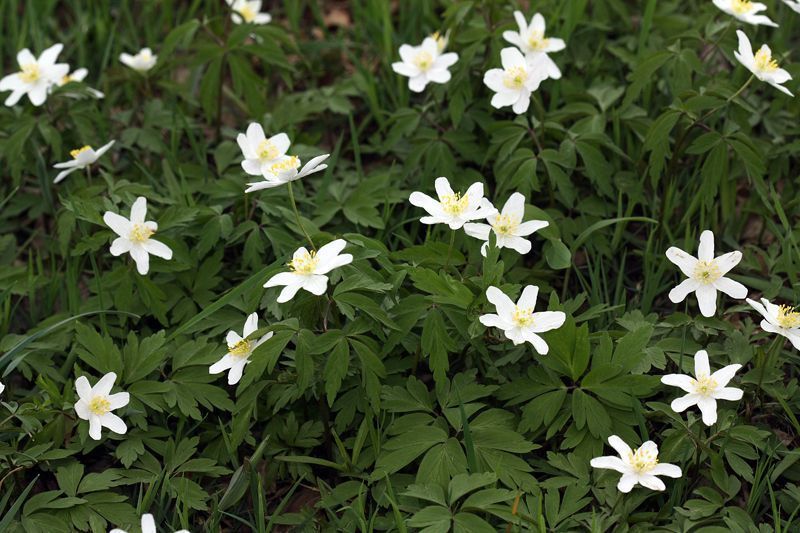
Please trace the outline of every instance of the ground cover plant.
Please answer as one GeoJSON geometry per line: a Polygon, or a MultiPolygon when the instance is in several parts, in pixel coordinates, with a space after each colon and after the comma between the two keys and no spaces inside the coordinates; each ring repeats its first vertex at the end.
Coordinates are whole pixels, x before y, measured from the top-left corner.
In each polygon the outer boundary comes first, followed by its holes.
{"type": "Polygon", "coordinates": [[[424,531],[428,532],[565,531],[784,532],[798,530],[800,501],[798,353],[800,346],[798,218],[796,41],[800,4],[791,0],[673,0],[409,1],[30,2],[0,1],[0,352],[0,531],[424,531]]]}

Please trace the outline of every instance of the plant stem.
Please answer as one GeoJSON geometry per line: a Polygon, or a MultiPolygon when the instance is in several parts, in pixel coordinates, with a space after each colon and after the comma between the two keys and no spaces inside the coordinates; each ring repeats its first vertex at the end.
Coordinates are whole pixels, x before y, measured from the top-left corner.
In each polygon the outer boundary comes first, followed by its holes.
{"type": "Polygon", "coordinates": [[[297,224],[301,231],[304,235],[308,241],[312,249],[316,252],[316,248],[310,236],[306,231],[304,227],[301,222],[298,210],[296,204],[293,192],[292,183],[291,180],[288,185],[289,198],[294,212],[297,224]]]}
{"type": "Polygon", "coordinates": [[[444,269],[446,271],[449,266],[450,261],[455,238],[455,231],[451,231],[451,236],[447,254],[446,261],[444,269]]]}

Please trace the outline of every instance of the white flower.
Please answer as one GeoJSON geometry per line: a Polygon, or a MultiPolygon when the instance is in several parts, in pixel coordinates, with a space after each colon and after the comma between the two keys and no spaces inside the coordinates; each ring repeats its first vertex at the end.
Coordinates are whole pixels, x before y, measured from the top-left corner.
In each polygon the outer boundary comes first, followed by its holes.
{"type": "Polygon", "coordinates": [[[449,42],[450,30],[449,30],[443,35],[438,31],[434,32],[430,37],[436,41],[439,53],[444,52],[449,42]]]}
{"type": "Polygon", "coordinates": [[[446,177],[440,177],[435,180],[435,189],[440,200],[437,201],[427,195],[420,192],[412,192],[409,199],[412,205],[423,208],[431,216],[424,216],[419,220],[424,224],[434,224],[441,223],[448,224],[451,229],[455,230],[460,229],[467,221],[485,218],[496,214],[497,210],[492,206],[483,202],[483,184],[477,182],[472,184],[463,196],[453,191],[446,177]]]}
{"type": "MultiPolygon", "coordinates": [[[[515,192],[509,198],[503,208],[501,213],[494,213],[486,217],[488,224],[480,223],[468,223],[464,225],[465,232],[471,236],[486,241],[481,248],[482,255],[486,257],[490,232],[495,232],[497,248],[511,248],[522,254],[527,254],[531,249],[531,242],[526,237],[550,224],[546,221],[532,220],[523,223],[525,198],[521,193],[515,192]]],[[[484,198],[484,208],[493,208],[490,202],[484,198]]]]}
{"type": "Polygon", "coordinates": [[[293,259],[287,264],[292,271],[279,273],[270,278],[264,285],[265,288],[280,286],[285,286],[277,298],[277,303],[283,303],[292,299],[299,290],[303,289],[316,295],[322,295],[327,289],[328,278],[327,273],[334,269],[351,263],[354,257],[350,254],[340,254],[346,245],[346,241],[342,239],[337,239],[323,246],[316,252],[309,252],[303,247],[299,248],[293,255],[293,259]]]}
{"type": "Polygon", "coordinates": [[[562,76],[557,65],[549,58],[548,53],[557,52],[565,49],[565,42],[559,38],[545,38],[545,19],[541,14],[537,13],[533,16],[529,26],[522,12],[515,10],[514,15],[520,31],[503,31],[503,38],[507,41],[520,49],[530,59],[540,56],[542,60],[542,67],[549,78],[558,79],[562,76]]]}
{"type": "Polygon", "coordinates": [[[297,156],[290,156],[269,166],[264,176],[264,181],[248,183],[248,188],[244,191],[247,193],[279,186],[302,178],[309,175],[326,169],[329,165],[321,163],[327,159],[330,154],[325,154],[313,158],[309,161],[298,171],[301,161],[297,156]]]}
{"type": "Polygon", "coordinates": [[[150,48],[142,48],[137,54],[133,55],[126,53],[121,53],[119,57],[120,61],[127,66],[141,73],[147,72],[154,67],[157,61],[157,56],[153,54],[150,48]]]}
{"type": "Polygon", "coordinates": [[[769,84],[788,95],[794,96],[786,87],[780,85],[793,78],[786,70],[779,68],[777,62],[772,58],[771,49],[764,43],[754,56],[751,44],[748,38],[741,30],[737,30],[737,34],[739,41],[739,50],[733,52],[738,61],[748,69],[756,78],[769,84]]]}
{"type": "Polygon", "coordinates": [[[110,249],[111,255],[118,256],[127,252],[131,255],[136,264],[138,272],[142,275],[147,275],[149,268],[149,253],[169,261],[172,257],[172,250],[166,245],[161,242],[151,238],[158,228],[157,222],[145,220],[147,208],[145,197],[138,197],[131,209],[130,220],[118,214],[109,211],[104,214],[103,221],[119,236],[113,242],[110,249]]]}
{"type": "Polygon", "coordinates": [[[763,330],[781,335],[789,339],[792,344],[796,349],[800,350],[800,313],[794,310],[790,306],[784,305],[779,306],[769,302],[769,300],[762,298],[760,303],[754,301],[748,298],[746,301],[764,317],[760,325],[763,330]]]}
{"type": "Polygon", "coordinates": [[[111,411],[124,407],[129,403],[129,394],[125,392],[110,394],[117,376],[112,372],[104,375],[92,388],[86,376],[81,376],[74,382],[79,398],[74,407],[79,418],[89,421],[89,436],[95,440],[101,439],[101,429],[104,425],[116,434],[125,434],[127,430],[126,424],[111,411]]]}
{"type": "Polygon", "coordinates": [[[768,8],[765,4],[748,0],[712,0],[717,8],[743,22],[754,25],[764,25],[778,27],[778,25],[766,16],[756,14],[768,8]]]}
{"type": "Polygon", "coordinates": [[[793,10],[798,13],[800,13],[800,1],[796,0],[783,0],[783,2],[793,10]]]}
{"type": "Polygon", "coordinates": [[[636,484],[640,484],[645,487],[654,490],[662,491],[666,488],[664,484],[657,476],[666,476],[674,478],[680,478],[682,474],[680,467],[672,464],[658,462],[658,447],[653,441],[647,441],[634,451],[616,435],[608,437],[608,442],[618,453],[620,457],[608,456],[593,458],[590,463],[593,468],[611,469],[623,474],[617,486],[618,490],[624,493],[629,493],[636,484]]]}
{"type": "MultiPolygon", "coordinates": [[[[153,515],[148,513],[149,514],[143,514],[141,518],[141,533],[156,533],[157,531],[153,515]]],[[[117,528],[115,528],[111,530],[110,529],[109,533],[128,533],[127,531],[117,528]]],[[[176,533],[189,533],[188,530],[183,529],[175,532],[176,533]]]]}
{"type": "Polygon", "coordinates": [[[45,102],[50,88],[68,73],[70,67],[65,63],[56,63],[57,58],[63,48],[63,44],[58,43],[45,50],[37,60],[27,48],[20,51],[16,56],[20,71],[6,76],[0,80],[0,92],[7,91],[12,91],[5,101],[5,105],[10,107],[16,104],[23,95],[27,94],[30,101],[34,106],[40,106],[45,102]]]}
{"type": "Polygon", "coordinates": [[[695,292],[702,315],[706,317],[712,317],[716,310],[716,295],[717,289],[734,299],[744,299],[747,295],[747,288],[742,284],[724,276],[741,261],[742,255],[740,251],[730,252],[714,258],[714,236],[711,231],[706,230],[701,233],[697,259],[676,247],[670,247],[666,253],[667,258],[678,267],[688,278],[670,291],[669,298],[673,303],[682,302],[691,292],[695,292]]]}
{"type": "MultiPolygon", "coordinates": [[[[82,82],[88,74],[88,70],[85,68],[79,68],[72,72],[65,75],[55,83],[57,86],[62,87],[72,82],[82,82]]],[[[99,99],[105,96],[102,92],[90,87],[87,87],[87,91],[94,97],[99,99]]]]}
{"type": "Polygon", "coordinates": [[[290,158],[286,155],[291,143],[286,133],[279,133],[267,139],[261,125],[257,123],[250,123],[245,134],[241,133],[237,135],[237,141],[245,159],[240,163],[245,172],[251,175],[266,176],[270,173],[270,167],[275,164],[284,162],[290,158]]]}
{"type": "Polygon", "coordinates": [[[736,401],[742,398],[743,390],[726,386],[742,365],[734,364],[726,366],[712,374],[710,370],[708,355],[705,350],[700,350],[696,353],[694,363],[695,371],[695,379],[688,375],[676,374],[669,374],[662,377],[661,382],[667,385],[678,387],[689,393],[672,401],[671,408],[677,413],[683,412],[692,405],[697,405],[701,412],[703,422],[709,427],[717,421],[717,410],[716,399],[736,401]]]}
{"type": "Polygon", "coordinates": [[[0,394],[4,391],[5,387],[6,386],[1,383],[0,384],[0,394]]]}
{"type": "Polygon", "coordinates": [[[545,67],[545,55],[537,55],[527,60],[518,49],[511,47],[501,49],[501,59],[502,69],[496,68],[488,70],[484,76],[483,83],[496,93],[492,98],[491,105],[498,109],[507,106],[512,106],[512,110],[517,114],[525,113],[529,108],[531,93],[538,89],[541,82],[547,78],[547,71],[545,67]]]}
{"type": "Polygon", "coordinates": [[[249,23],[260,25],[269,23],[272,19],[271,15],[267,13],[261,13],[262,4],[262,0],[226,0],[233,11],[231,18],[236,24],[249,23]]]}
{"type": "Polygon", "coordinates": [[[520,297],[516,304],[497,287],[491,286],[486,291],[487,298],[496,308],[498,314],[486,314],[479,317],[480,322],[487,327],[496,327],[504,331],[506,337],[516,345],[526,342],[531,343],[539,354],[544,355],[548,353],[549,348],[546,342],[537,334],[562,327],[566,317],[565,313],[558,311],[533,312],[539,288],[537,286],[529,285],[524,288],[520,297]]]}
{"type": "Polygon", "coordinates": [[[242,336],[240,336],[234,331],[229,331],[226,338],[226,342],[228,346],[228,352],[217,362],[210,366],[209,371],[210,374],[217,374],[228,370],[228,384],[233,385],[239,382],[242,376],[245,366],[250,363],[249,358],[253,351],[264,342],[273,336],[273,332],[269,332],[256,341],[247,338],[258,329],[258,313],[253,313],[248,316],[244,325],[242,336]]]}
{"type": "Polygon", "coordinates": [[[409,90],[416,92],[422,92],[429,82],[444,84],[452,78],[448,69],[458,61],[458,54],[451,52],[442,54],[437,39],[428,36],[419,47],[406,44],[400,45],[399,52],[402,61],[392,63],[392,69],[398,74],[409,77],[409,90]]]}
{"type": "Polygon", "coordinates": [[[116,142],[112,140],[95,151],[91,146],[87,145],[69,152],[73,156],[73,160],[55,164],[53,168],[60,169],[65,169],[58,173],[53,183],[58,183],[71,173],[77,170],[84,169],[93,164],[116,142]]]}

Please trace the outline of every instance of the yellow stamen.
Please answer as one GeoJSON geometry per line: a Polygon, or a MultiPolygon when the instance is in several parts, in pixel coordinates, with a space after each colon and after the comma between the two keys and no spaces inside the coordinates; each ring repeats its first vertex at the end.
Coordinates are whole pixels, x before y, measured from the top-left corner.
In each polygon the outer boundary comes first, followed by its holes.
{"type": "Polygon", "coordinates": [[[766,72],[771,72],[778,69],[778,63],[773,59],[769,50],[766,46],[762,46],[755,55],[754,58],[755,65],[758,70],[766,72]]]}
{"type": "Polygon", "coordinates": [[[77,159],[77,158],[80,154],[92,149],[90,145],[84,145],[83,147],[76,149],[70,151],[70,155],[74,158],[77,159]]]}
{"type": "Polygon", "coordinates": [[[793,311],[793,308],[787,305],[781,305],[778,310],[777,321],[781,327],[789,329],[800,326],[800,312],[793,311]]]}
{"type": "Polygon", "coordinates": [[[512,235],[518,226],[520,221],[517,218],[510,215],[497,214],[493,226],[495,232],[502,235],[512,235]]]}
{"type": "Polygon", "coordinates": [[[525,68],[520,66],[513,67],[505,71],[503,83],[507,88],[514,89],[519,89],[523,87],[528,78],[528,74],[525,68]]]}
{"type": "Polygon", "coordinates": [[[539,31],[533,30],[530,34],[528,38],[528,43],[529,47],[533,50],[540,51],[544,50],[548,47],[549,43],[549,39],[545,38],[543,31],[539,31]]]}
{"type": "Polygon", "coordinates": [[[695,393],[705,396],[708,396],[715,391],[718,387],[718,383],[712,377],[708,376],[698,376],[698,379],[693,379],[692,384],[695,389],[695,393]]]}
{"type": "Polygon", "coordinates": [[[694,269],[694,279],[704,284],[710,284],[722,277],[722,273],[716,263],[713,261],[698,261],[694,269]]]}
{"type": "Polygon", "coordinates": [[[109,400],[104,396],[95,396],[89,403],[88,407],[90,411],[96,415],[101,416],[107,413],[111,410],[109,400]]]}
{"type": "Polygon", "coordinates": [[[290,156],[290,157],[274,164],[270,166],[269,170],[274,174],[285,171],[293,169],[297,169],[300,165],[300,159],[296,156],[290,156]]]}
{"type": "Polygon", "coordinates": [[[28,83],[33,83],[40,79],[41,75],[40,66],[36,63],[30,63],[21,66],[21,71],[19,77],[23,82],[28,83]]]}
{"type": "Polygon", "coordinates": [[[132,241],[141,243],[147,241],[155,232],[144,224],[134,223],[131,230],[129,238],[132,241]]]}
{"type": "Polygon", "coordinates": [[[646,450],[642,448],[639,448],[634,451],[629,453],[628,462],[638,473],[645,473],[653,469],[658,463],[657,455],[650,450],[646,450]]]}
{"type": "Polygon", "coordinates": [[[469,207],[469,197],[465,196],[461,197],[460,193],[456,193],[452,194],[444,195],[440,200],[443,210],[450,215],[459,215],[469,207]]]}
{"type": "Polygon", "coordinates": [[[731,8],[734,13],[739,14],[746,14],[750,12],[753,8],[752,2],[749,0],[732,0],[731,4],[731,8]]]}
{"type": "Polygon", "coordinates": [[[315,251],[308,252],[306,251],[304,255],[297,256],[290,261],[288,265],[293,271],[299,274],[309,275],[313,274],[318,262],[315,251]]]}
{"type": "Polygon", "coordinates": [[[267,161],[277,158],[280,154],[278,149],[269,139],[265,139],[260,142],[256,151],[259,159],[267,161]]]}
{"type": "Polygon", "coordinates": [[[252,342],[246,339],[242,339],[235,344],[233,346],[229,345],[229,354],[236,357],[244,357],[249,356],[252,351],[252,342]]]}
{"type": "Polygon", "coordinates": [[[247,3],[238,10],[238,11],[241,16],[245,22],[249,23],[255,20],[257,14],[253,8],[247,3]]]}
{"type": "Polygon", "coordinates": [[[447,38],[438,31],[436,31],[430,36],[435,40],[437,44],[438,49],[440,53],[443,52],[447,45],[447,38]]]}
{"type": "Polygon", "coordinates": [[[514,312],[512,316],[512,319],[515,324],[520,327],[528,327],[534,324],[533,310],[532,308],[515,306],[514,312]]]}
{"type": "Polygon", "coordinates": [[[413,61],[416,66],[422,71],[426,71],[432,66],[433,62],[433,58],[431,54],[424,50],[417,53],[413,61]]]}

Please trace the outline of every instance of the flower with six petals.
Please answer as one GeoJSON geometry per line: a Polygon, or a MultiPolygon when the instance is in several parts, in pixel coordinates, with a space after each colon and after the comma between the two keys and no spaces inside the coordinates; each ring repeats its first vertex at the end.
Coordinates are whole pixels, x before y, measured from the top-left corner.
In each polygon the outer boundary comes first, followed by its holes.
{"type": "Polygon", "coordinates": [[[317,296],[324,294],[327,289],[328,279],[327,274],[332,270],[351,263],[353,259],[352,254],[340,254],[347,244],[344,239],[337,239],[323,246],[317,251],[309,251],[304,247],[299,248],[293,255],[293,259],[288,263],[291,271],[279,273],[273,276],[264,284],[265,288],[280,286],[284,286],[277,299],[277,303],[284,303],[292,299],[299,290],[303,289],[317,296]]]}
{"type": "Polygon", "coordinates": [[[141,73],[145,73],[154,67],[157,61],[157,56],[153,54],[151,49],[146,47],[140,50],[137,54],[133,55],[126,53],[121,53],[119,59],[122,63],[136,71],[141,73]]]}
{"type": "Polygon", "coordinates": [[[713,0],[714,5],[724,12],[747,24],[758,25],[764,25],[778,27],[778,24],[773,21],[766,16],[758,13],[767,9],[766,5],[762,3],[749,0],[713,0]]]}
{"type": "Polygon", "coordinates": [[[421,192],[412,192],[409,198],[410,203],[427,211],[430,216],[424,216],[419,220],[424,224],[434,224],[441,223],[448,224],[451,229],[456,230],[462,228],[467,221],[485,218],[496,214],[497,210],[489,203],[484,203],[483,184],[478,182],[472,184],[463,196],[453,191],[446,177],[438,177],[434,184],[439,199],[438,201],[421,192]]]}
{"type": "Polygon", "coordinates": [[[682,474],[680,467],[667,463],[658,463],[658,447],[653,441],[645,441],[639,449],[633,450],[618,436],[613,435],[608,438],[609,445],[616,450],[620,457],[610,456],[605,456],[593,458],[590,463],[593,468],[610,469],[623,473],[617,486],[619,491],[628,494],[637,483],[652,490],[662,491],[666,488],[664,484],[657,476],[667,476],[673,478],[680,478],[682,474]]]}
{"type": "Polygon", "coordinates": [[[773,59],[771,50],[769,46],[765,44],[754,54],[749,39],[741,30],[737,30],[737,34],[739,42],[739,47],[737,51],[734,51],[734,55],[739,62],[749,70],[757,78],[761,81],[765,82],[788,95],[793,97],[793,93],[781,84],[792,79],[791,75],[785,70],[779,67],[777,62],[773,59]]]}
{"type": "Polygon", "coordinates": [[[558,79],[562,76],[559,68],[547,54],[564,50],[566,46],[564,41],[559,38],[545,38],[545,18],[539,13],[535,13],[528,25],[522,12],[514,11],[514,17],[518,25],[518,31],[503,31],[503,37],[506,41],[519,48],[525,55],[527,59],[533,59],[538,57],[542,58],[542,65],[548,78],[558,79]]]}
{"type": "MultiPolygon", "coordinates": [[[[501,248],[511,248],[521,254],[527,254],[531,249],[531,242],[526,237],[550,224],[546,221],[532,220],[523,222],[525,206],[525,198],[521,193],[515,192],[508,199],[500,213],[493,213],[486,217],[488,224],[482,223],[468,223],[464,225],[465,232],[471,236],[486,241],[481,248],[481,254],[486,257],[490,232],[494,232],[496,239],[496,247],[501,248]]],[[[484,198],[484,207],[494,209],[490,202],[484,198]]]]}
{"type": "Polygon", "coordinates": [[[792,344],[796,349],[800,350],[800,312],[795,311],[794,308],[787,305],[777,305],[764,298],[761,299],[761,304],[748,298],[746,301],[764,317],[760,324],[762,329],[772,333],[776,333],[789,339],[792,344]]]}
{"type": "Polygon", "coordinates": [[[140,275],[146,275],[149,270],[149,254],[168,260],[172,259],[172,251],[168,246],[161,242],[151,238],[158,228],[157,222],[144,220],[147,212],[146,198],[139,196],[132,206],[130,219],[109,211],[104,214],[103,220],[118,236],[112,243],[110,250],[111,254],[117,256],[128,252],[135,262],[140,275]]]}
{"type": "Polygon", "coordinates": [[[249,357],[258,346],[273,336],[273,332],[269,332],[259,339],[248,339],[248,337],[258,329],[258,313],[253,313],[248,316],[244,325],[243,332],[241,336],[233,330],[229,331],[226,337],[226,341],[228,348],[228,352],[218,361],[209,367],[209,374],[217,374],[228,370],[228,384],[233,385],[239,382],[242,376],[245,366],[250,363],[249,357]]]}
{"type": "Polygon", "coordinates": [[[52,86],[61,80],[69,73],[69,65],[65,63],[56,63],[57,58],[63,48],[63,44],[58,43],[43,51],[38,59],[26,48],[17,53],[17,61],[21,71],[6,76],[0,79],[0,92],[12,91],[5,101],[6,106],[14,106],[23,95],[27,94],[30,101],[34,106],[39,106],[44,103],[52,86]]]}
{"type": "Polygon", "coordinates": [[[81,376],[74,382],[79,399],[74,406],[76,412],[80,419],[89,420],[89,436],[95,440],[101,439],[101,428],[106,427],[116,434],[124,434],[128,431],[126,424],[116,415],[110,412],[123,407],[129,403],[129,394],[125,392],[110,394],[117,376],[114,372],[106,373],[92,388],[86,376],[81,376]]]}
{"type": "Polygon", "coordinates": [[[491,105],[497,109],[511,105],[514,113],[519,114],[525,113],[529,109],[531,95],[548,76],[545,61],[546,55],[537,55],[527,59],[517,48],[509,47],[501,50],[501,59],[502,69],[496,68],[488,70],[483,77],[484,84],[497,94],[492,97],[491,105]]]}
{"type": "Polygon", "coordinates": [[[60,182],[68,175],[74,171],[84,169],[95,163],[116,141],[112,140],[95,151],[91,146],[87,145],[71,151],[70,154],[73,158],[72,160],[55,164],[53,168],[60,169],[65,169],[58,173],[53,183],[55,184],[60,182]]]}
{"type": "Polygon", "coordinates": [[[420,46],[413,46],[406,44],[401,45],[399,49],[401,61],[392,63],[392,68],[396,73],[409,78],[408,86],[412,92],[422,92],[429,83],[435,83],[444,84],[452,78],[448,69],[458,61],[458,56],[455,52],[442,53],[435,37],[427,37],[420,46]]]}

